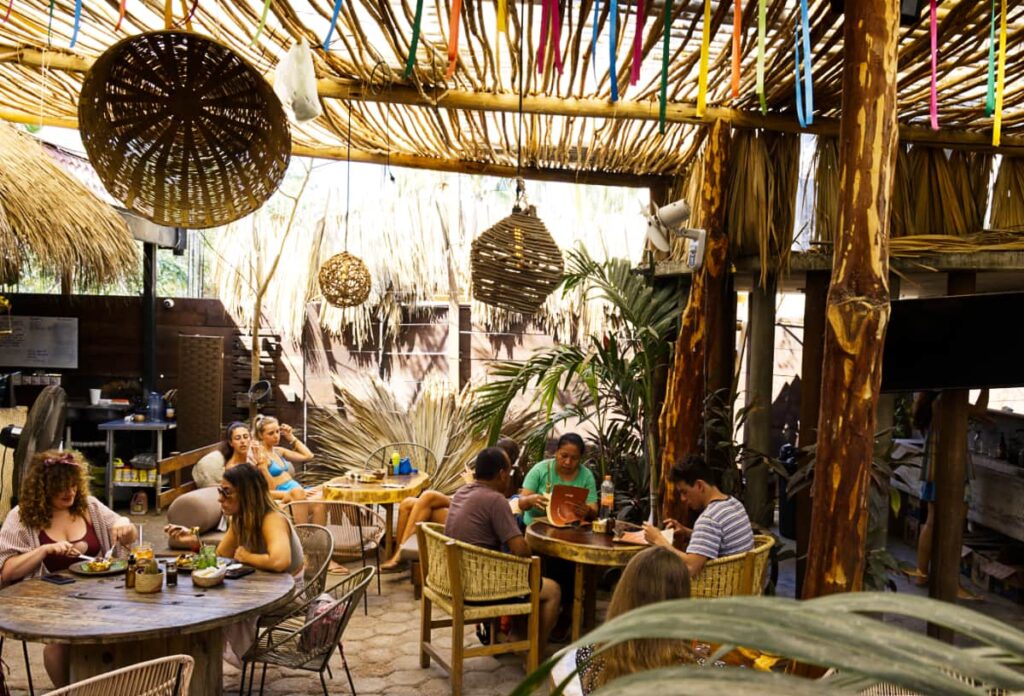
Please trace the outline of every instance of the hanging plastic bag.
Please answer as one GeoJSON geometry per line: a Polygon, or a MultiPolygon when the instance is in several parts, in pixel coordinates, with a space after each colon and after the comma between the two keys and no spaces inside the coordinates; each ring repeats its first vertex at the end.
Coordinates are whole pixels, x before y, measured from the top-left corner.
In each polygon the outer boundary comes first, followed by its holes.
{"type": "Polygon", "coordinates": [[[292,46],[277,66],[274,87],[275,92],[295,123],[303,123],[314,119],[321,115],[322,109],[317,92],[315,71],[311,52],[304,38],[300,38],[298,42],[292,46]]]}

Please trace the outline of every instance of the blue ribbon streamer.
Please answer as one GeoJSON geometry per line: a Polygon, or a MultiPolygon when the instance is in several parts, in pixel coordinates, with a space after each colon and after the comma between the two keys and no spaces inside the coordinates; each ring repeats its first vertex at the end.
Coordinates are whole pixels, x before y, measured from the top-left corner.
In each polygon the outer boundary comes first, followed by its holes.
{"type": "Polygon", "coordinates": [[[617,81],[617,63],[616,54],[617,30],[618,0],[610,0],[609,21],[609,34],[610,64],[611,98],[612,102],[618,101],[619,97],[617,81]]]}
{"type": "Polygon", "coordinates": [[[600,0],[594,0],[594,11],[592,35],[591,46],[591,57],[593,73],[596,83],[597,77],[596,67],[597,57],[597,44],[599,29],[600,0]]]}
{"type": "MultiPolygon", "coordinates": [[[[813,123],[814,112],[813,99],[813,85],[811,61],[810,35],[809,20],[808,0],[801,0],[801,14],[803,37],[804,88],[805,110],[805,116],[808,124],[813,123]]],[[[799,73],[796,80],[799,82],[799,73]]]]}
{"type": "Polygon", "coordinates": [[[69,47],[74,48],[77,42],[78,32],[79,34],[82,5],[82,0],[76,0],[74,15],[73,31],[69,47]]]}
{"type": "Polygon", "coordinates": [[[794,53],[795,91],[796,109],[798,122],[801,128],[806,128],[808,124],[805,119],[803,99],[801,85],[800,62],[800,44],[798,31],[794,31],[794,53]]]}
{"type": "Polygon", "coordinates": [[[329,29],[323,43],[323,47],[324,51],[329,51],[329,44],[335,28],[336,23],[338,19],[343,2],[343,0],[336,0],[333,8],[332,17],[329,29]]]}

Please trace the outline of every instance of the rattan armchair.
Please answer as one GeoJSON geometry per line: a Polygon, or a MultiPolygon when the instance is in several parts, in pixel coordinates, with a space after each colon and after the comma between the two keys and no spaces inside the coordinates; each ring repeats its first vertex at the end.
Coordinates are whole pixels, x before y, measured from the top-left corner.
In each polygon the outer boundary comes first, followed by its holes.
{"type": "Polygon", "coordinates": [[[461,693],[464,660],[472,657],[505,653],[527,652],[527,674],[537,667],[539,656],[539,601],[541,582],[540,561],[538,557],[524,558],[485,549],[451,539],[443,534],[443,525],[421,522],[417,527],[422,577],[420,665],[424,668],[429,667],[431,657],[450,674],[452,693],[456,696],[461,693]],[[500,617],[526,615],[528,619],[527,639],[500,645],[493,642],[489,645],[469,648],[464,646],[464,626],[492,621],[500,617]],[[446,662],[431,641],[432,629],[451,626],[452,632],[451,663],[446,662]],[[450,616],[451,620],[434,620],[431,615],[435,606],[450,616]]]}
{"type": "Polygon", "coordinates": [[[289,613],[291,607],[297,604],[303,604],[319,596],[324,590],[328,570],[333,551],[332,533],[323,526],[312,524],[295,525],[295,529],[301,544],[305,561],[303,586],[295,595],[291,603],[278,610],[261,616],[257,625],[264,626],[276,623],[280,618],[289,613]]]}
{"type": "Polygon", "coordinates": [[[324,673],[336,646],[341,656],[352,694],[356,693],[341,641],[345,629],[357,604],[365,593],[375,571],[373,567],[365,567],[345,577],[327,591],[335,599],[329,603],[313,607],[320,599],[315,598],[295,608],[275,624],[264,628],[258,635],[254,643],[242,658],[242,669],[239,696],[245,692],[247,671],[249,675],[248,693],[252,693],[256,664],[263,663],[259,692],[262,696],[267,665],[272,664],[287,668],[318,672],[324,695],[329,695],[324,673]],[[309,615],[312,606],[316,614],[309,615]]]}
{"type": "Polygon", "coordinates": [[[775,542],[773,537],[766,535],[754,535],[754,548],[748,552],[721,557],[707,562],[699,574],[691,579],[691,598],[711,598],[744,595],[759,595],[763,594],[769,552],[775,542]]]}
{"type": "Polygon", "coordinates": [[[293,516],[296,509],[305,506],[311,519],[328,530],[333,540],[333,550],[332,555],[335,560],[358,558],[365,568],[367,555],[372,553],[378,573],[377,578],[378,596],[382,593],[379,573],[381,544],[385,534],[386,525],[383,517],[366,506],[350,502],[316,500],[291,502],[286,508],[293,516]]]}
{"type": "Polygon", "coordinates": [[[45,696],[187,696],[194,666],[193,657],[186,655],[176,655],[140,663],[89,678],[50,692],[45,696]]]}

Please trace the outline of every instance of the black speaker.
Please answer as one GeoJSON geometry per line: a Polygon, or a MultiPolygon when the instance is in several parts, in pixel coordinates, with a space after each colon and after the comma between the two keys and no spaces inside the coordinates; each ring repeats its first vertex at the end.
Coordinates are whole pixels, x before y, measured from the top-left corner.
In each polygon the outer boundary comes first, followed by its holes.
{"type": "MultiPolygon", "coordinates": [[[[926,0],[897,0],[900,5],[900,25],[905,27],[914,25],[920,20],[923,9],[926,4],[926,0]]],[[[835,12],[841,14],[844,12],[844,0],[830,0],[831,9],[835,12]]]]}

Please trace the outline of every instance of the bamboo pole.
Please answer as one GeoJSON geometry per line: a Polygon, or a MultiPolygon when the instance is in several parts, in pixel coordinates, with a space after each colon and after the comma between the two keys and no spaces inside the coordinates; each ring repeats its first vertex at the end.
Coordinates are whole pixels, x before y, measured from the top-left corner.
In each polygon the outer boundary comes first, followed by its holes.
{"type": "Polygon", "coordinates": [[[803,596],[807,598],[862,588],[868,515],[867,500],[885,331],[889,315],[888,252],[889,217],[897,140],[897,45],[899,34],[899,8],[887,0],[864,0],[846,5],[844,21],[843,105],[839,147],[841,189],[832,281],[828,297],[811,533],[803,596]]]}
{"type": "MultiPolygon", "coordinates": [[[[383,90],[373,90],[366,82],[337,78],[323,78],[316,81],[320,98],[432,107],[468,111],[517,113],[520,107],[518,94],[446,90],[432,97],[408,84],[396,83],[383,90]]],[[[813,125],[802,128],[793,116],[769,114],[724,107],[707,107],[702,116],[698,115],[696,104],[671,101],[666,108],[666,122],[705,125],[720,121],[737,128],[762,129],[779,132],[804,133],[832,136],[839,134],[840,123],[837,119],[815,118],[813,125]]],[[[622,120],[656,121],[659,117],[659,102],[622,100],[615,102],[598,98],[568,98],[539,95],[525,95],[522,102],[522,111],[527,114],[547,116],[595,118],[622,120]]],[[[1003,135],[1001,147],[992,148],[990,132],[949,130],[933,131],[926,127],[899,125],[899,139],[904,142],[1009,154],[1024,154],[1024,137],[1003,135]]],[[[95,59],[76,55],[25,48],[0,50],[0,61],[69,72],[86,72],[95,59]]]]}
{"type": "Polygon", "coordinates": [[[703,265],[693,279],[687,304],[683,311],[679,335],[675,344],[673,363],[668,377],[664,404],[659,421],[661,452],[661,516],[687,520],[686,506],[680,499],[668,477],[670,466],[686,456],[699,453],[698,444],[701,432],[706,385],[713,366],[709,365],[710,339],[715,334],[709,327],[709,319],[719,316],[719,307],[707,306],[720,296],[730,277],[728,262],[728,241],[724,228],[726,165],[728,156],[729,136],[727,125],[720,122],[713,125],[704,157],[704,173],[700,208],[703,214],[701,224],[708,234],[703,265]]]}

